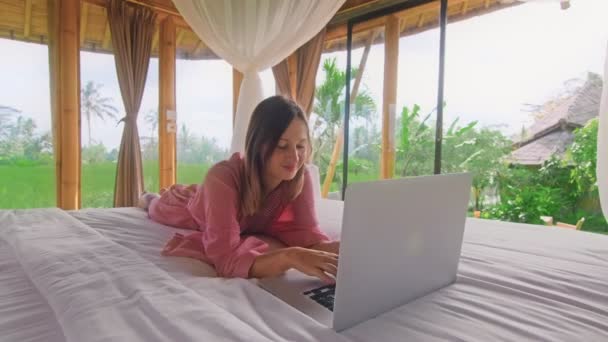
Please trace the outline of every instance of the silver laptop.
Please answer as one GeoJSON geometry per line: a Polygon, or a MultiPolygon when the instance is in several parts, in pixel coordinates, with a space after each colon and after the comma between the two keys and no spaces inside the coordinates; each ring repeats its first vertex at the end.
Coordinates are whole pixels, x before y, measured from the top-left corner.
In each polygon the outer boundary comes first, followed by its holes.
{"type": "Polygon", "coordinates": [[[268,291],[321,323],[340,331],[435,291],[452,283],[456,280],[472,178],[469,173],[428,176],[350,184],[346,189],[341,238],[338,272],[335,285],[328,286],[317,279],[292,270],[279,277],[260,279],[260,285],[268,291]]]}

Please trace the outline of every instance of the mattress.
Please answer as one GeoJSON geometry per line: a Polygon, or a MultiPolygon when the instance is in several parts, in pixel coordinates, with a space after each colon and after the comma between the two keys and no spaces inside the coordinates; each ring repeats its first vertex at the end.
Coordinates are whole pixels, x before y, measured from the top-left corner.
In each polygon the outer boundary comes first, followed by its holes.
{"type": "MultiPolygon", "coordinates": [[[[251,280],[218,278],[211,266],[192,259],[161,256],[159,252],[166,241],[176,232],[186,232],[149,221],[144,211],[136,208],[90,209],[68,212],[55,209],[15,210],[0,211],[0,341],[188,341],[192,340],[283,341],[608,341],[608,237],[579,231],[476,219],[467,220],[460,264],[456,283],[339,333],[321,325],[260,288],[251,280]]],[[[322,200],[317,209],[322,227],[333,237],[339,236],[342,202],[322,200]]]]}

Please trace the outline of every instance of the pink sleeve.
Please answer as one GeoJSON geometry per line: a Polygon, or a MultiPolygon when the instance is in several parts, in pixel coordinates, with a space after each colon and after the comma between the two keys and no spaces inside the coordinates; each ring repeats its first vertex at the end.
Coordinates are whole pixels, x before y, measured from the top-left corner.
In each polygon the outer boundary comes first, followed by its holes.
{"type": "Polygon", "coordinates": [[[266,243],[252,236],[242,238],[239,223],[237,217],[238,213],[239,199],[236,184],[236,180],[231,173],[230,169],[226,167],[215,167],[210,170],[202,187],[191,203],[189,208],[195,220],[200,226],[204,227],[201,238],[206,258],[214,265],[218,274],[223,277],[236,277],[247,278],[255,258],[266,251],[268,247],[266,243]]]}
{"type": "Polygon", "coordinates": [[[275,220],[266,234],[273,236],[289,246],[309,247],[318,243],[331,240],[328,236],[320,230],[316,214],[314,202],[314,194],[312,178],[307,168],[304,175],[304,183],[302,191],[283,211],[276,221],[275,220]]]}

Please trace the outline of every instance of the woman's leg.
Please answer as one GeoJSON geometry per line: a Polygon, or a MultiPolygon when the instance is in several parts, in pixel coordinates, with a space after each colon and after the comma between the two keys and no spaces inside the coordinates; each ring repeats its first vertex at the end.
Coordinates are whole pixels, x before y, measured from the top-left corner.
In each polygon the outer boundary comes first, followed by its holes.
{"type": "Polygon", "coordinates": [[[199,226],[193,219],[187,207],[190,197],[196,193],[196,189],[183,185],[173,185],[159,196],[161,197],[152,198],[148,207],[148,213],[150,218],[156,222],[178,228],[199,230],[199,226]]]}

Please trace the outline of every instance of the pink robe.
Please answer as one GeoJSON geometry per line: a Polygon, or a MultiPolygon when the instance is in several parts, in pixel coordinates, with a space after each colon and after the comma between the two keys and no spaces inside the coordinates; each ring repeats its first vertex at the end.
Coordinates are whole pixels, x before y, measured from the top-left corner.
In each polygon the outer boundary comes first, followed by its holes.
{"type": "Polygon", "coordinates": [[[331,240],[319,228],[315,212],[313,186],[310,173],[306,168],[303,191],[292,201],[286,198],[285,188],[280,185],[267,196],[263,208],[253,216],[239,218],[240,181],[244,168],[244,162],[239,153],[234,153],[230,159],[216,164],[209,171],[202,185],[175,185],[151,202],[148,210],[150,218],[157,222],[175,227],[192,229],[199,231],[188,235],[176,234],[166,245],[163,250],[163,255],[192,257],[213,264],[221,277],[247,277],[255,258],[267,250],[268,244],[249,234],[263,234],[277,239],[289,246],[309,247],[320,242],[331,240]]]}

